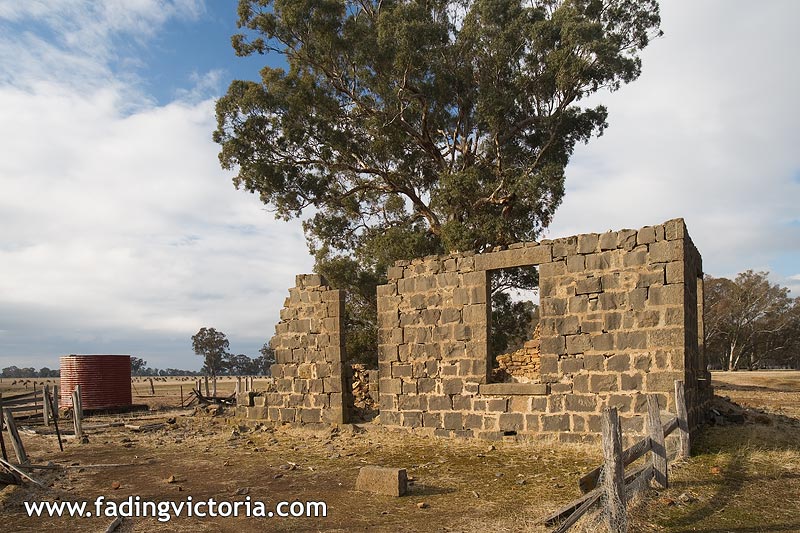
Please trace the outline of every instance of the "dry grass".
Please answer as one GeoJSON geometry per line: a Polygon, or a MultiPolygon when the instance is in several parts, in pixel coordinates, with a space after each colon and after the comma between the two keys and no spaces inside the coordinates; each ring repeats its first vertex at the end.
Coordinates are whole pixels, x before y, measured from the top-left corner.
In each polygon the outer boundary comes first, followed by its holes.
{"type": "MultiPolygon", "coordinates": [[[[111,519],[28,518],[20,504],[27,499],[93,500],[99,495],[120,500],[131,495],[157,499],[207,498],[241,500],[236,489],[248,488],[250,498],[273,505],[280,500],[326,500],[330,516],[316,519],[213,519],[181,518],[164,525],[151,518],[126,520],[119,531],[434,531],[485,532],[546,531],[539,519],[578,495],[577,478],[600,461],[595,448],[538,442],[496,443],[426,438],[388,431],[371,425],[361,434],[346,426],[341,431],[265,430],[251,424],[248,431],[240,433],[236,419],[193,414],[185,411],[157,411],[136,415],[149,417],[148,423],[176,416],[176,423],[146,434],[113,427],[92,431],[87,446],[69,441],[64,453],[59,452],[54,437],[22,435],[34,461],[64,464],[132,463],[136,465],[109,469],[74,469],[36,473],[54,484],[45,492],[28,483],[5,494],[1,523],[13,531],[54,530],[95,531],[106,526],[111,519]],[[392,498],[352,491],[359,468],[367,463],[406,468],[415,481],[407,498],[392,498]],[[421,501],[430,505],[425,510],[416,507],[421,501]],[[282,470],[291,462],[298,466],[292,470],[282,470]],[[120,489],[111,489],[113,481],[121,482],[120,489]],[[164,481],[174,474],[177,484],[164,481]]],[[[644,496],[632,511],[630,531],[653,532],[715,532],[800,531],[800,423],[794,406],[800,404],[800,373],[746,373],[712,375],[720,394],[753,409],[746,424],[708,427],[693,443],[693,458],[671,468],[671,488],[644,496]]],[[[155,381],[156,395],[150,395],[148,382],[137,381],[134,401],[176,407],[181,384],[187,394],[192,380],[155,381]]],[[[590,521],[574,531],[599,531],[597,524],[590,521]]],[[[234,390],[232,379],[219,385],[219,390],[234,390]]],[[[106,415],[101,421],[113,420],[117,415],[106,415]]]]}

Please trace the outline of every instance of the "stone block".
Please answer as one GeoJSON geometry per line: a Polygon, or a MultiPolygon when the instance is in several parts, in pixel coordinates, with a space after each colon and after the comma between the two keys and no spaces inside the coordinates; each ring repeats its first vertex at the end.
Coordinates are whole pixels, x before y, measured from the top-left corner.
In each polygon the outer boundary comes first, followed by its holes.
{"type": "Polygon", "coordinates": [[[682,284],[685,280],[685,269],[683,261],[674,261],[666,264],[666,284],[682,284]]]}
{"type": "Polygon", "coordinates": [[[391,374],[393,378],[403,377],[407,378],[411,378],[413,373],[413,366],[410,364],[404,364],[393,364],[391,368],[391,374]]]}
{"type": "Polygon", "coordinates": [[[565,298],[543,297],[541,300],[541,307],[540,311],[542,317],[554,316],[559,317],[565,315],[567,301],[565,298]]]}
{"type": "Polygon", "coordinates": [[[559,414],[555,415],[541,415],[541,430],[544,432],[560,432],[569,431],[570,427],[570,416],[567,414],[559,414]]]}
{"type": "Polygon", "coordinates": [[[554,372],[556,371],[549,368],[545,369],[544,365],[545,357],[549,357],[551,354],[556,355],[565,354],[566,350],[565,337],[561,335],[556,336],[542,336],[540,345],[542,365],[542,372],[554,372]]]}
{"type": "Polygon", "coordinates": [[[513,431],[520,432],[524,430],[525,424],[525,418],[523,413],[503,413],[499,415],[498,421],[499,431],[513,431]]]}
{"type": "Polygon", "coordinates": [[[443,415],[443,426],[445,429],[452,430],[463,429],[463,424],[462,413],[458,412],[445,412],[443,415]]]}
{"type": "Polygon", "coordinates": [[[254,407],[246,407],[246,417],[251,420],[264,420],[268,418],[268,411],[266,407],[262,406],[256,406],[254,407]]]}
{"type": "Polygon", "coordinates": [[[651,226],[647,226],[642,228],[638,231],[636,241],[638,245],[649,244],[655,242],[655,228],[651,226]]]}
{"type": "Polygon", "coordinates": [[[686,228],[684,220],[681,218],[668,221],[664,224],[665,232],[665,238],[668,240],[673,240],[682,239],[686,237],[686,228]]]}
{"type": "Polygon", "coordinates": [[[409,395],[406,394],[398,396],[398,410],[403,411],[424,411],[427,407],[427,397],[423,395],[409,395]]]}
{"type": "Polygon", "coordinates": [[[586,268],[585,263],[585,256],[581,255],[573,255],[571,256],[567,256],[566,261],[566,267],[568,272],[575,273],[583,272],[586,268]]]}
{"type": "Polygon", "coordinates": [[[589,412],[597,411],[597,395],[586,395],[566,394],[564,397],[564,408],[566,411],[589,412]]]}
{"type": "MultiPolygon", "coordinates": [[[[560,360],[561,372],[562,375],[571,374],[577,373],[584,369],[584,359],[576,357],[571,357],[560,360]]],[[[569,345],[569,339],[573,337],[568,337],[567,341],[569,345]]]]}
{"type": "Polygon", "coordinates": [[[463,420],[463,424],[464,428],[476,430],[483,429],[483,416],[479,414],[472,413],[464,414],[463,420]]]}
{"type": "Polygon", "coordinates": [[[562,318],[557,318],[555,322],[556,328],[556,333],[559,335],[577,335],[581,330],[580,322],[577,316],[572,315],[570,316],[566,316],[562,318]]]}
{"type": "Polygon", "coordinates": [[[650,263],[666,263],[674,261],[683,261],[683,250],[682,241],[678,240],[676,241],[662,241],[653,243],[649,245],[649,250],[648,255],[650,263]]]}
{"type": "Polygon", "coordinates": [[[601,279],[600,277],[588,277],[590,278],[581,279],[577,280],[576,285],[576,295],[598,293],[602,292],[601,279]]]}
{"type": "Polygon", "coordinates": [[[642,266],[646,263],[647,255],[647,250],[645,246],[640,249],[635,249],[624,254],[623,257],[623,266],[627,268],[642,266]]]}
{"type": "Polygon", "coordinates": [[[614,392],[618,390],[618,380],[616,374],[591,374],[589,381],[589,388],[591,392],[614,392]]]}
{"type": "Polygon", "coordinates": [[[593,253],[597,250],[599,242],[598,234],[583,234],[578,236],[578,253],[582,254],[586,254],[593,253]]]}
{"type": "Polygon", "coordinates": [[[487,383],[479,385],[479,393],[483,395],[543,395],[547,394],[547,385],[534,383],[487,383]]]}
{"type": "Polygon", "coordinates": [[[308,423],[308,424],[321,422],[321,409],[312,409],[304,408],[299,410],[300,419],[302,423],[308,423]]]}
{"type": "Polygon", "coordinates": [[[588,334],[580,334],[576,335],[566,335],[566,353],[572,355],[584,353],[591,350],[591,336],[588,334]]]}
{"type": "Polygon", "coordinates": [[[617,354],[613,355],[607,359],[606,366],[607,370],[611,371],[620,372],[624,372],[630,370],[631,364],[630,355],[626,354],[617,354]]]}
{"type": "Polygon", "coordinates": [[[612,407],[623,413],[631,411],[632,407],[633,396],[629,395],[616,394],[608,395],[607,402],[607,406],[611,408],[612,407]]]}
{"type": "Polygon", "coordinates": [[[452,402],[450,396],[444,395],[427,395],[428,409],[430,411],[441,411],[452,410],[452,402]]]}
{"type": "Polygon", "coordinates": [[[436,380],[432,378],[419,378],[416,383],[417,387],[416,386],[418,394],[425,394],[430,393],[435,391],[436,385],[436,380]]]}
{"type": "Polygon", "coordinates": [[[393,394],[379,394],[380,402],[380,407],[381,413],[388,410],[396,410],[397,408],[396,396],[393,394]]]}
{"type": "Polygon", "coordinates": [[[489,412],[507,412],[507,399],[503,398],[492,398],[487,401],[486,410],[489,412]]]}
{"type": "Polygon", "coordinates": [[[463,381],[459,377],[454,379],[442,379],[442,392],[446,395],[461,394],[463,390],[463,381]]]}
{"type": "Polygon", "coordinates": [[[407,427],[411,427],[413,428],[422,426],[422,413],[418,411],[401,411],[402,426],[407,427]]]}
{"type": "Polygon", "coordinates": [[[678,347],[684,345],[684,330],[679,327],[675,327],[671,328],[661,328],[650,331],[650,342],[653,347],[678,347]]]}
{"type": "Polygon", "coordinates": [[[593,350],[602,351],[610,351],[614,349],[614,334],[610,333],[604,333],[597,335],[592,335],[591,340],[593,350]]]}
{"type": "Polygon", "coordinates": [[[562,275],[567,273],[566,261],[555,261],[551,263],[546,263],[539,265],[540,283],[543,278],[549,278],[562,275]]]}
{"type": "Polygon", "coordinates": [[[599,240],[599,244],[601,251],[608,250],[616,249],[618,242],[618,236],[617,232],[607,232],[600,235],[599,240]]]}
{"type": "Polygon", "coordinates": [[[677,284],[671,285],[651,287],[648,294],[648,301],[650,305],[675,305],[679,306],[683,304],[684,298],[684,290],[683,285],[677,284]]]}
{"type": "Polygon", "coordinates": [[[373,466],[366,466],[360,468],[356,483],[355,490],[369,492],[398,497],[407,494],[407,474],[406,469],[398,468],[392,468],[373,466]]]}
{"type": "Polygon", "coordinates": [[[435,413],[425,412],[422,416],[423,427],[442,428],[442,418],[440,413],[435,413]]]}

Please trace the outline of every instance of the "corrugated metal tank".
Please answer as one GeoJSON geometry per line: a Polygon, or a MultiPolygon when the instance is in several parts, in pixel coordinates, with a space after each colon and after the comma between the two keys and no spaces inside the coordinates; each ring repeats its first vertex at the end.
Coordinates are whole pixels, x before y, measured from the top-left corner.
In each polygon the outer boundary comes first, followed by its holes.
{"type": "Polygon", "coordinates": [[[59,406],[63,408],[72,407],[72,392],[80,384],[83,410],[130,406],[132,402],[131,383],[131,355],[68,355],[60,358],[60,381],[61,385],[59,406]]]}

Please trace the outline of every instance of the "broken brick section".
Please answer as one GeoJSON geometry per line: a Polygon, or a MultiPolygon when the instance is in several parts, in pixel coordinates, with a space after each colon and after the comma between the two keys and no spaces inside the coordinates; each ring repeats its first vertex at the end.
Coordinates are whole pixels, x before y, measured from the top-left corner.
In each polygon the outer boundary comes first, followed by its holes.
{"type": "Polygon", "coordinates": [[[329,289],[324,278],[318,275],[297,275],[295,288],[290,289],[270,344],[275,351],[276,363],[270,367],[276,390],[259,395],[241,394],[238,402],[239,416],[281,423],[304,424],[329,424],[347,422],[347,406],[353,402],[345,388],[343,323],[344,317],[344,291],[329,289]]]}

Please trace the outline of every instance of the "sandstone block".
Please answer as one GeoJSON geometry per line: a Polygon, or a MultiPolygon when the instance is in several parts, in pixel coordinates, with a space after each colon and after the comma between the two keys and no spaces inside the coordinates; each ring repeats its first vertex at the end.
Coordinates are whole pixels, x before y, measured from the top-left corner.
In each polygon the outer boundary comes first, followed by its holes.
{"type": "Polygon", "coordinates": [[[367,466],[361,468],[357,477],[355,490],[363,491],[399,497],[407,494],[407,474],[406,469],[400,468],[392,468],[373,466],[367,466]]]}

